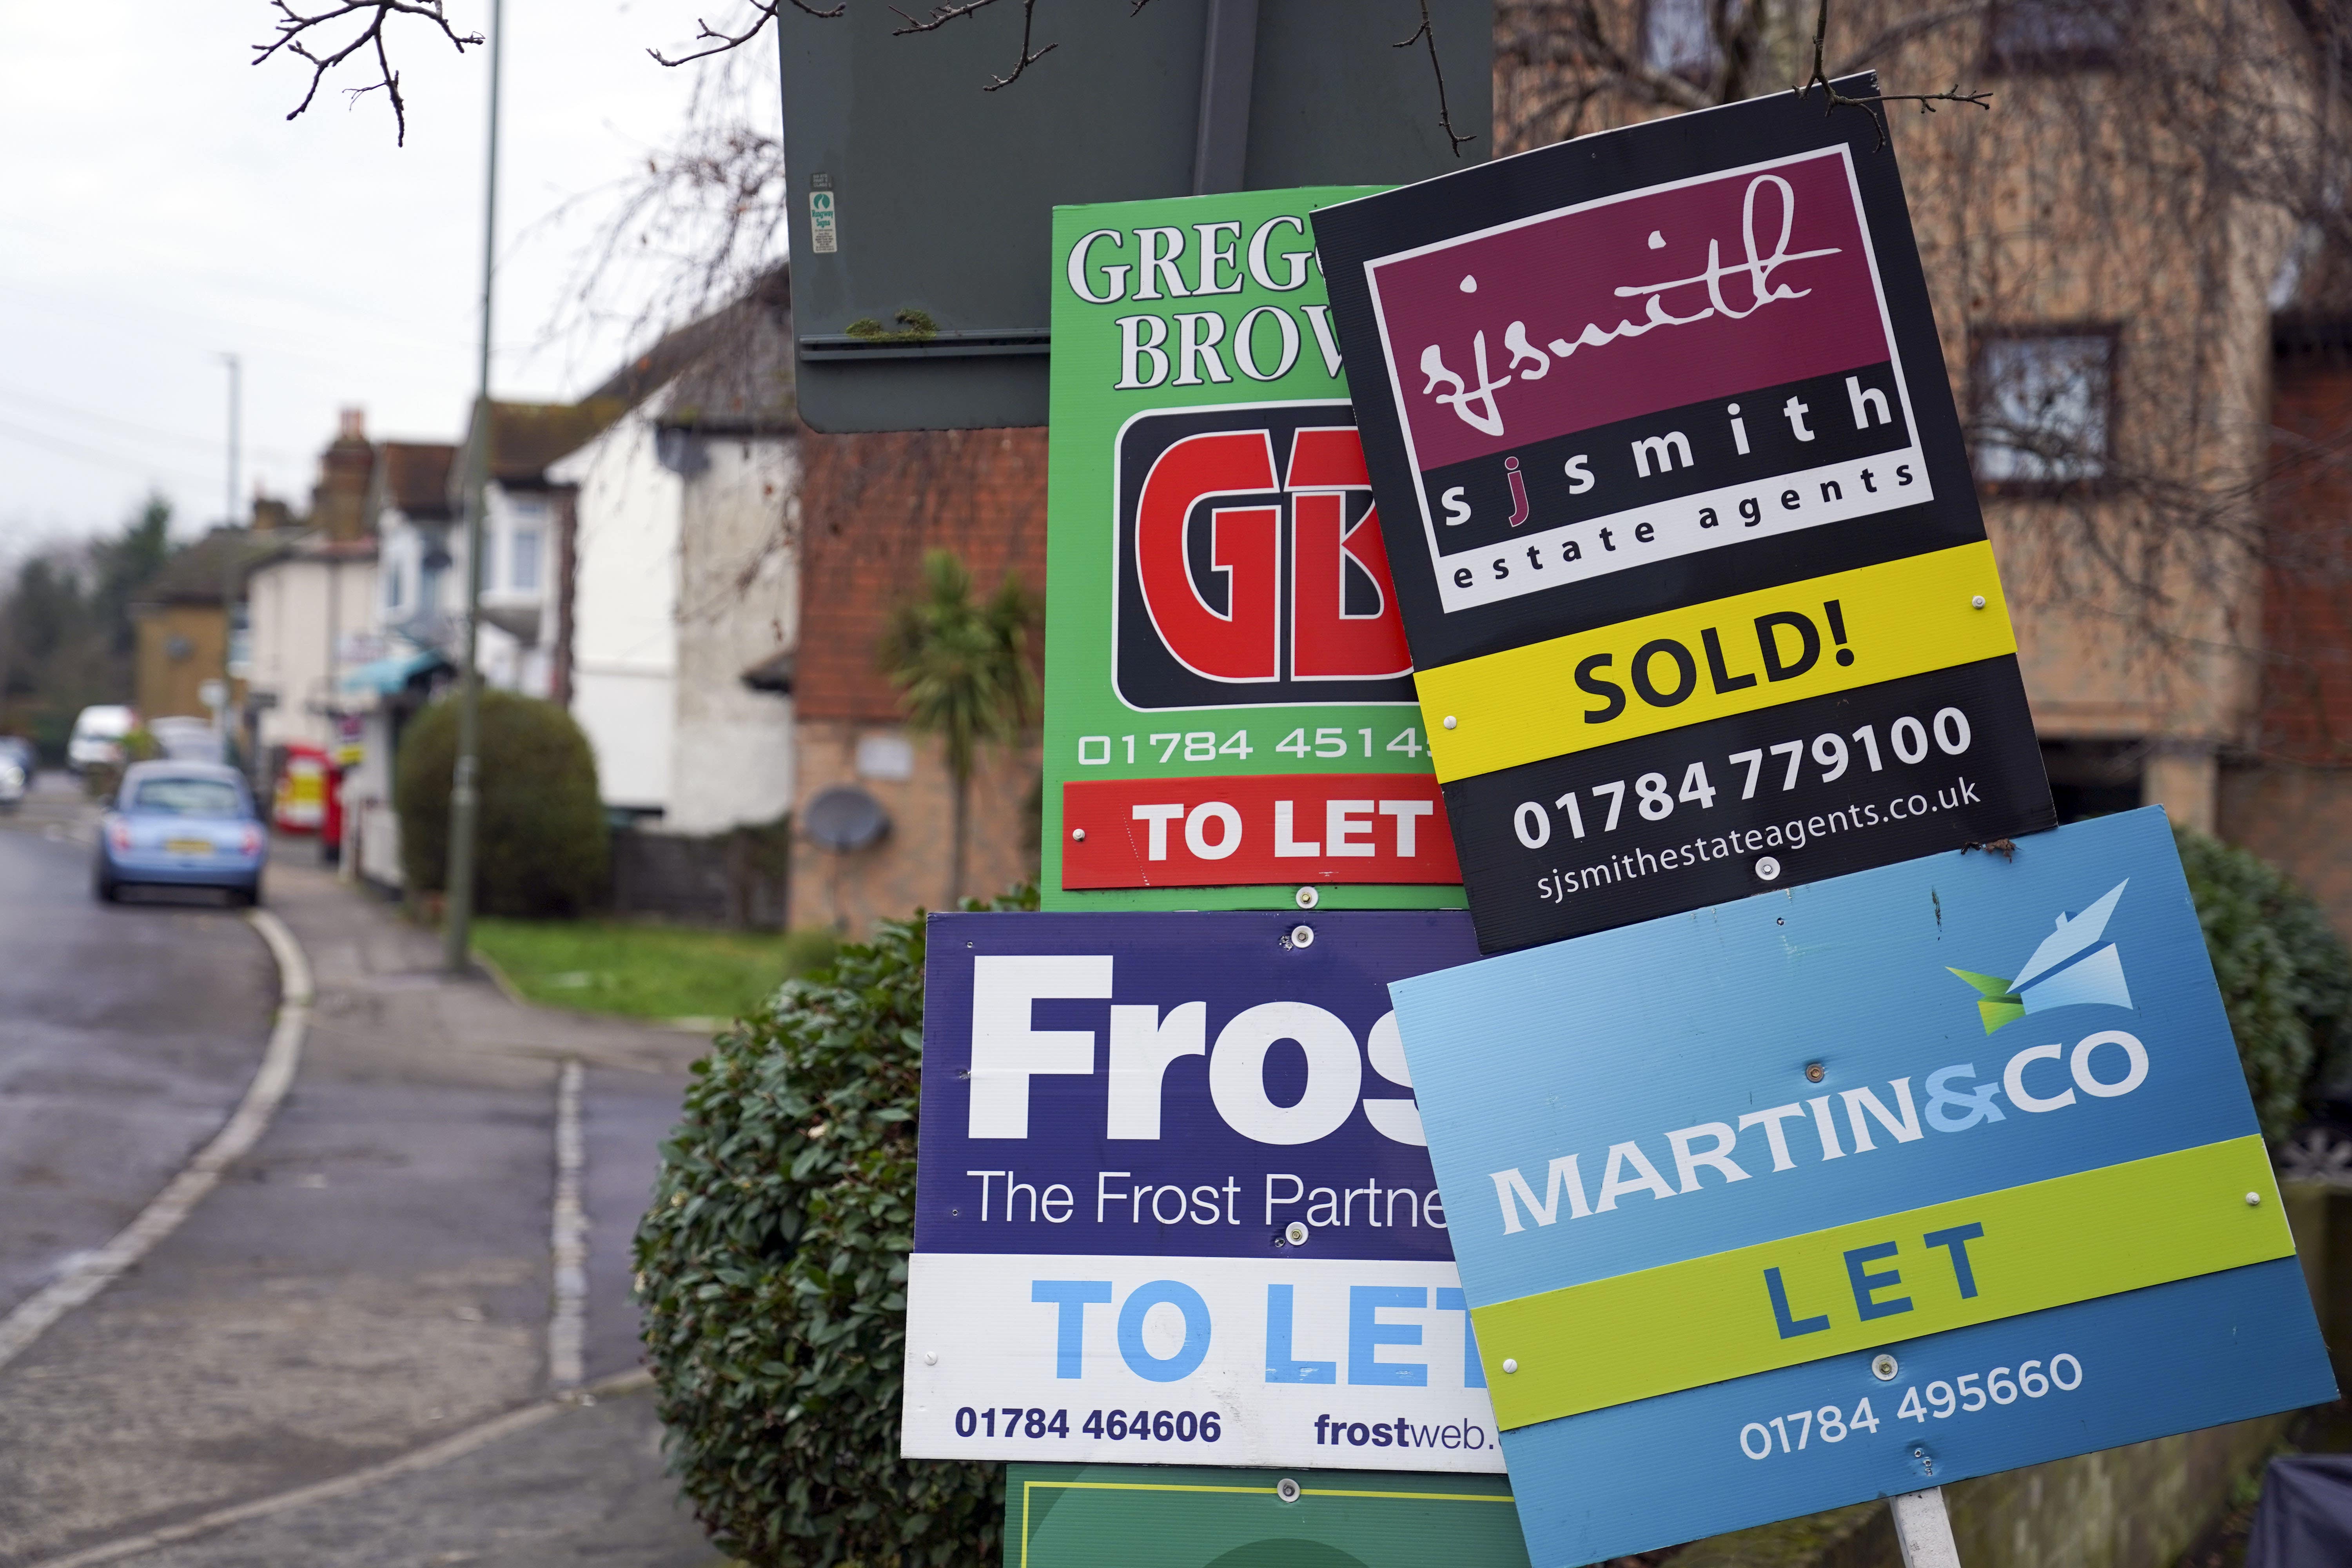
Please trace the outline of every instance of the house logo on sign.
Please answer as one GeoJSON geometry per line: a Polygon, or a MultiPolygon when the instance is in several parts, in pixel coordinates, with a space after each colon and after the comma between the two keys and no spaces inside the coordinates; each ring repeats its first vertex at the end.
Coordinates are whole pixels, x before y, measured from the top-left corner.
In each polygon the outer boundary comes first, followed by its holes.
{"type": "Polygon", "coordinates": [[[1145,710],[1334,702],[1411,702],[1411,666],[1350,404],[1333,401],[1139,415],[1118,437],[1115,486],[1118,570],[1114,676],[1118,694],[1130,708],[1145,710]]]}
{"type": "Polygon", "coordinates": [[[1376,259],[1366,266],[1408,460],[1418,479],[1423,537],[1443,608],[1454,613],[1758,539],[1818,528],[1925,502],[1932,491],[1847,150],[1838,146],[1602,197],[1376,259]]]}
{"type": "Polygon", "coordinates": [[[838,240],[835,216],[835,194],[830,188],[829,177],[819,175],[816,180],[823,183],[823,188],[813,188],[809,194],[811,247],[813,252],[820,254],[837,253],[838,240]]]}
{"type": "Polygon", "coordinates": [[[2133,1008],[2116,943],[2096,947],[2129,879],[2116,886],[2078,916],[2059,915],[2053,933],[2042,941],[2013,981],[1957,969],[1949,971],[1979,993],[1979,1009],[1987,1035],[2030,1014],[2064,1005],[2097,1004],[2133,1008]]]}

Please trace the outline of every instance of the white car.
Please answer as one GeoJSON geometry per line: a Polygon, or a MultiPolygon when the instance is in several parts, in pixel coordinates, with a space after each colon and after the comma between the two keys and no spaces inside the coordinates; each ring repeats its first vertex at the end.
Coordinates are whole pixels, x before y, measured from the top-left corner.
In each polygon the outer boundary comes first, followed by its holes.
{"type": "Polygon", "coordinates": [[[13,813],[22,802],[29,787],[35,765],[35,753],[29,742],[17,738],[0,736],[0,813],[13,813]]]}
{"type": "Polygon", "coordinates": [[[194,717],[166,717],[152,719],[146,727],[155,740],[164,760],[222,763],[226,761],[224,740],[209,721],[194,717]]]}
{"type": "Polygon", "coordinates": [[[95,705],[83,709],[76,719],[68,742],[67,755],[68,767],[78,774],[92,765],[120,764],[123,758],[122,741],[136,725],[136,717],[131,708],[122,705],[95,705]]]}

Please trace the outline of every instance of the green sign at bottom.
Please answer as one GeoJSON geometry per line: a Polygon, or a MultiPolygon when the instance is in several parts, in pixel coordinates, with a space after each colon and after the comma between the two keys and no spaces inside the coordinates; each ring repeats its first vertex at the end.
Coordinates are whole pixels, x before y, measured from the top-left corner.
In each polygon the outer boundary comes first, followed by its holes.
{"type": "Polygon", "coordinates": [[[1506,1477],[1480,1475],[1417,1476],[1374,1472],[1013,1464],[1008,1467],[1004,1568],[1094,1568],[1113,1561],[1128,1568],[1418,1568],[1440,1561],[1458,1568],[1528,1568],[1528,1560],[1506,1477]]]}

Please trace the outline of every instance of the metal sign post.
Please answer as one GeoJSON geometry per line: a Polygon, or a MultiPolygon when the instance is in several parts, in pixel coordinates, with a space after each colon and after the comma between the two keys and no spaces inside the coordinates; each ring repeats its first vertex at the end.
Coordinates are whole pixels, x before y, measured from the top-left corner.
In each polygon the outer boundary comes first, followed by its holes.
{"type": "Polygon", "coordinates": [[[1893,1518],[1905,1568],[1961,1568],[1941,1487],[1900,1495],[1890,1500],[1893,1518]]]}
{"type": "Polygon", "coordinates": [[[2334,1399],[2334,1381],[2168,824],[2150,807],[2025,838],[2010,855],[1952,851],[1397,982],[1391,989],[1533,1561],[1581,1563],[1888,1496],[1915,1563],[1953,1561],[1930,1489],[1972,1477],[2334,1399]]]}
{"type": "Polygon", "coordinates": [[[495,415],[490,391],[498,186],[503,0],[492,1],[477,391],[465,459],[465,610],[462,660],[458,676],[458,734],[449,799],[449,833],[445,886],[444,965],[453,975],[471,973],[470,931],[474,902],[480,796],[478,638],[484,566],[487,490],[494,458],[495,415]]]}
{"type": "Polygon", "coordinates": [[[2051,826],[2055,820],[1893,156],[1868,114],[1835,115],[1786,94],[1607,132],[1317,212],[1315,224],[1433,748],[1483,947],[1504,951],[2051,826]]]}

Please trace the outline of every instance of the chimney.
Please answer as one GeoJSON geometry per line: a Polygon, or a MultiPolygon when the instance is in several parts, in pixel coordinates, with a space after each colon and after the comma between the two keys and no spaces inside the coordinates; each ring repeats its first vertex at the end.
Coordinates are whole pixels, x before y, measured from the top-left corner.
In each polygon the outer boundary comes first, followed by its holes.
{"type": "Polygon", "coordinates": [[[376,454],[365,437],[363,408],[346,405],[340,413],[337,438],[321,453],[319,479],[312,492],[311,522],[331,541],[341,542],[361,539],[366,530],[366,498],[376,454]]]}

